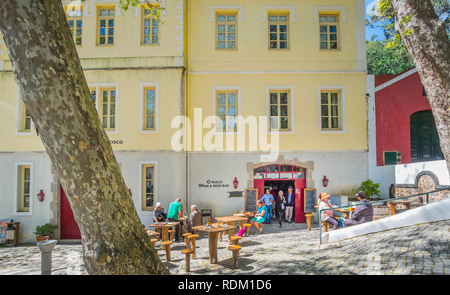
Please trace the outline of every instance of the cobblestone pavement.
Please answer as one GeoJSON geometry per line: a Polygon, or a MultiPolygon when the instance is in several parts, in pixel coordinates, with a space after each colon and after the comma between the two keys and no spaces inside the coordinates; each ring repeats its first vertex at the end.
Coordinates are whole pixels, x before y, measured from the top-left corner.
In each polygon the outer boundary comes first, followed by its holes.
{"type": "MultiPolygon", "coordinates": [[[[304,224],[284,224],[281,230],[277,224],[265,225],[261,235],[252,234],[255,229],[251,229],[251,235],[242,239],[240,244],[242,248],[238,259],[238,269],[232,269],[231,251],[227,249],[227,235],[218,244],[218,264],[209,264],[207,236],[203,235],[197,241],[197,258],[191,261],[191,274],[249,274],[253,275],[266,274],[363,274],[399,275],[414,274],[450,274],[450,252],[449,243],[450,220],[443,221],[418,225],[371,234],[342,241],[341,246],[337,243],[324,245],[318,251],[319,237],[319,230],[317,226],[309,231],[304,224]]],[[[14,247],[0,247],[0,275],[12,274],[31,275],[40,274],[40,253],[36,245],[14,247]]],[[[53,262],[53,274],[87,274],[83,265],[81,245],[60,245],[56,246],[52,254],[53,262]]],[[[181,250],[185,247],[183,242],[172,244],[170,262],[166,264],[172,274],[184,274],[185,260],[181,250]]],[[[165,253],[157,242],[156,247],[162,260],[165,261],[165,253]]]]}

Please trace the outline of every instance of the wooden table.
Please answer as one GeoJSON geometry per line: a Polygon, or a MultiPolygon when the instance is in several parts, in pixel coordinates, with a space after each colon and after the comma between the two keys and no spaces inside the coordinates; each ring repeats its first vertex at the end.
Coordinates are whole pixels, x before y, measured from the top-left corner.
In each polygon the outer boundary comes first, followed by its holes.
{"type": "Polygon", "coordinates": [[[411,205],[412,201],[402,200],[396,200],[392,201],[388,201],[389,207],[390,205],[391,215],[395,215],[395,205],[398,204],[402,204],[406,206],[406,209],[410,210],[411,209],[411,205]]]}
{"type": "Polygon", "coordinates": [[[220,227],[219,228],[216,222],[214,225],[213,223],[211,228],[203,228],[206,226],[204,225],[197,226],[192,228],[195,230],[200,231],[208,233],[209,239],[209,255],[210,263],[214,264],[217,263],[217,255],[218,237],[220,232],[228,231],[233,230],[237,227],[236,226],[220,227]]]}
{"type": "MultiPolygon", "coordinates": [[[[243,224],[247,222],[247,217],[235,216],[226,216],[224,217],[218,217],[214,218],[219,222],[219,221],[227,223],[230,226],[234,226],[235,224],[235,222],[239,222],[241,224],[239,224],[242,229],[243,225],[243,224]]],[[[235,229],[230,229],[228,232],[228,240],[230,243],[231,245],[231,237],[235,235],[234,234],[235,229]]]]}
{"type": "Polygon", "coordinates": [[[173,227],[179,224],[179,222],[158,222],[153,224],[152,224],[149,226],[156,228],[157,230],[161,229],[162,233],[162,242],[170,240],[169,239],[169,237],[168,230],[173,227]]]}
{"type": "Polygon", "coordinates": [[[354,208],[348,207],[350,208],[340,208],[335,210],[337,210],[344,214],[345,214],[345,218],[348,219],[349,219],[350,215],[351,214],[349,213],[354,211],[354,208]]]}

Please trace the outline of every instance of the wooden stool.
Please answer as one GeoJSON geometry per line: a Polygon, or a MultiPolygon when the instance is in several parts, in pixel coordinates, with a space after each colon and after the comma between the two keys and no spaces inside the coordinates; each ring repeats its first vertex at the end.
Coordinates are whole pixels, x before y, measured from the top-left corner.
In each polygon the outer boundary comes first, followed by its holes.
{"type": "Polygon", "coordinates": [[[242,239],[242,236],[232,236],[231,239],[233,245],[237,245],[239,244],[239,240],[242,239]]]}
{"type": "Polygon", "coordinates": [[[305,214],[305,215],[307,218],[307,225],[309,230],[311,230],[311,217],[314,215],[312,214],[305,214]]]}
{"type": "Polygon", "coordinates": [[[328,227],[330,225],[326,222],[322,221],[322,230],[323,232],[327,232],[328,231],[328,227]]]}
{"type": "Polygon", "coordinates": [[[233,260],[232,265],[233,263],[233,268],[236,268],[237,266],[237,260],[239,253],[240,248],[241,250],[241,246],[235,245],[231,245],[233,246],[229,246],[228,249],[229,250],[233,252],[232,254],[233,256],[233,260]]]}
{"type": "Polygon", "coordinates": [[[170,245],[174,243],[171,241],[165,241],[161,243],[163,244],[162,245],[166,252],[166,258],[167,262],[170,261],[170,245]]]}
{"type": "Polygon", "coordinates": [[[243,224],[244,226],[245,228],[246,226],[246,232],[245,230],[246,235],[249,235],[249,231],[252,224],[248,223],[243,224]]]}
{"type": "Polygon", "coordinates": [[[184,234],[183,235],[183,236],[185,240],[186,248],[189,248],[190,247],[189,236],[193,235],[190,233],[186,233],[184,234]]]}
{"type": "Polygon", "coordinates": [[[194,249],[188,248],[181,250],[181,253],[186,255],[185,259],[186,265],[186,272],[190,272],[190,258],[191,254],[195,253],[194,252],[194,249]]]}
{"type": "Polygon", "coordinates": [[[192,255],[192,259],[196,258],[195,257],[196,251],[196,239],[200,237],[199,236],[198,234],[194,234],[190,236],[189,237],[189,238],[191,242],[193,251],[192,255]]]}
{"type": "Polygon", "coordinates": [[[168,230],[169,234],[169,240],[172,241],[173,241],[174,236],[175,232],[175,230],[168,230]]]}
{"type": "Polygon", "coordinates": [[[155,239],[151,239],[151,245],[154,249],[155,247],[156,240],[157,241],[159,240],[155,239]]]}

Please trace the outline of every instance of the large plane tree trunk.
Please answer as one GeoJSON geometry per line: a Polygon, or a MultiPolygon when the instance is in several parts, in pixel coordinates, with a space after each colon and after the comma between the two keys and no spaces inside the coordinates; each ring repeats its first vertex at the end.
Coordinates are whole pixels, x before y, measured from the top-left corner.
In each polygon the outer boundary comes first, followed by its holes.
{"type": "Polygon", "coordinates": [[[400,34],[417,68],[422,83],[426,91],[428,100],[432,110],[440,140],[441,149],[446,160],[448,170],[450,171],[450,44],[444,24],[437,16],[430,0],[390,0],[394,10],[394,16],[396,24],[396,29],[400,34]]]}
{"type": "Polygon", "coordinates": [[[91,97],[73,40],[69,29],[61,2],[53,0],[9,0],[0,2],[0,29],[6,44],[21,97],[33,121],[63,188],[66,193],[82,236],[83,254],[85,265],[89,274],[170,274],[151,246],[129,194],[106,134],[102,127],[91,97]]]}

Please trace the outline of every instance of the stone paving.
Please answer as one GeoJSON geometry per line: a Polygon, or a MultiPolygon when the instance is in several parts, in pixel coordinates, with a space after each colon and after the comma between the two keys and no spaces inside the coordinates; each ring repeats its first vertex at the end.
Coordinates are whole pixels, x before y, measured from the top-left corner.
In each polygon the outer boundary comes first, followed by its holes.
{"type": "MultiPolygon", "coordinates": [[[[425,274],[450,274],[450,248],[449,244],[450,230],[450,220],[422,224],[353,238],[337,243],[324,245],[318,251],[319,237],[319,230],[317,226],[309,231],[304,224],[284,224],[281,230],[278,224],[265,225],[262,234],[256,235],[253,227],[250,236],[243,238],[240,244],[242,248],[240,252],[238,269],[232,269],[232,254],[227,248],[228,244],[226,235],[218,244],[218,264],[209,264],[207,236],[203,235],[197,241],[197,258],[191,261],[191,274],[247,274],[251,275],[316,274],[331,274],[335,275],[352,274],[390,275],[425,274]]],[[[40,253],[36,245],[14,247],[0,247],[0,275],[35,275],[40,274],[40,253]]],[[[52,253],[53,261],[53,274],[87,274],[83,265],[81,245],[57,245],[52,253]]],[[[185,247],[183,242],[173,244],[171,250],[171,262],[165,262],[165,253],[157,242],[156,247],[161,258],[166,264],[172,274],[184,274],[185,259],[181,251],[185,247]]]]}

